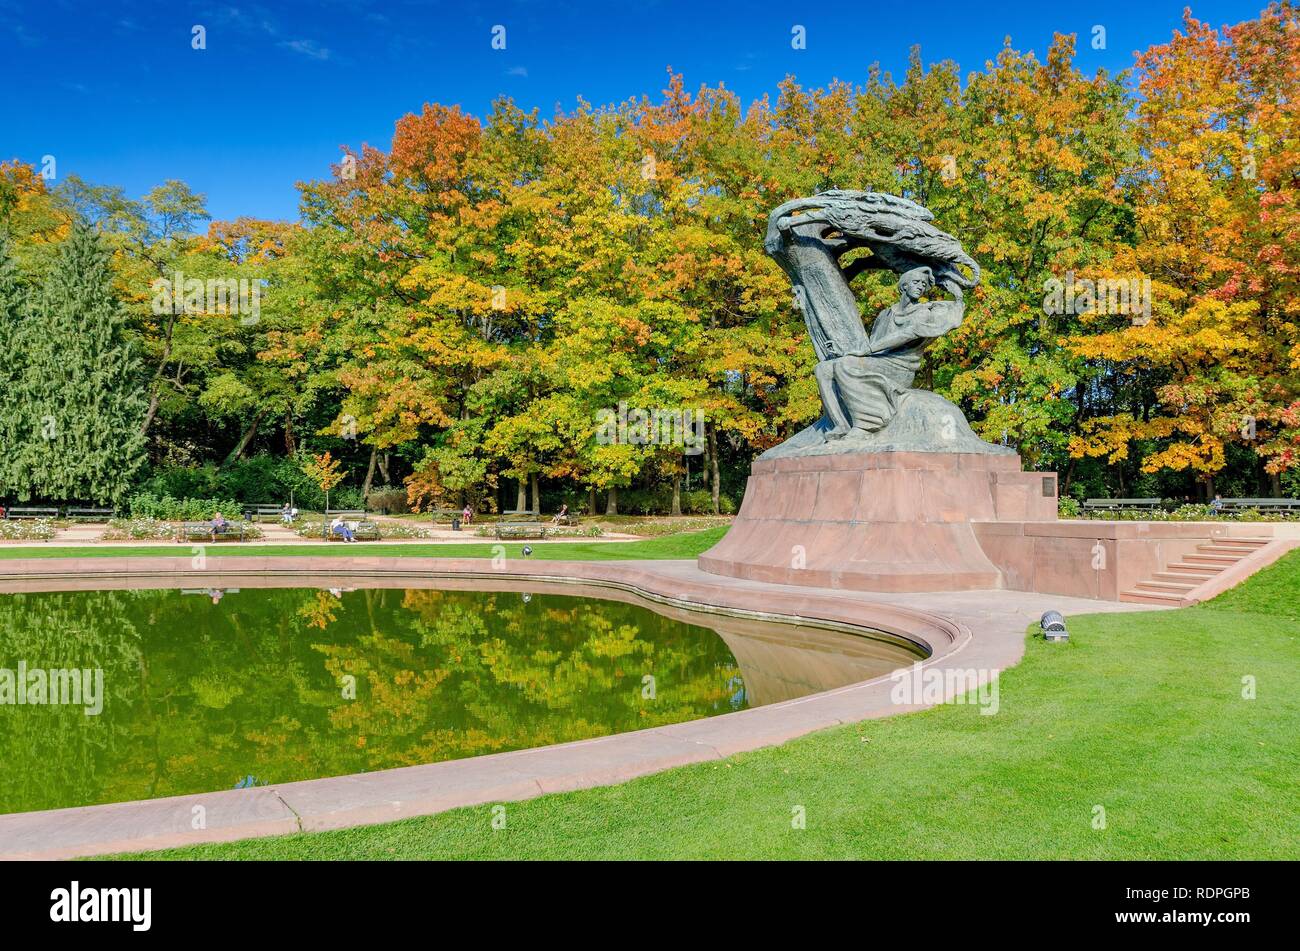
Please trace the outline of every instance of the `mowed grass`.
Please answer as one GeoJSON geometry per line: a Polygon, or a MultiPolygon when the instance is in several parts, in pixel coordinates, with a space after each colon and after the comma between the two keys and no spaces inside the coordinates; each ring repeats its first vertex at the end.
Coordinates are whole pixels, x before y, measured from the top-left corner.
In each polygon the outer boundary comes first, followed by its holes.
{"type": "MultiPolygon", "coordinates": [[[[29,558],[58,558],[191,557],[192,544],[202,544],[207,555],[264,557],[283,556],[492,558],[503,544],[486,539],[481,543],[408,543],[404,544],[360,543],[353,545],[334,543],[248,546],[240,543],[197,543],[131,546],[54,546],[0,547],[0,559],[29,558]]],[[[504,543],[506,558],[520,558],[526,545],[532,548],[532,560],[633,560],[693,558],[714,545],[726,532],[726,525],[702,531],[670,535],[629,542],[532,542],[504,543]]]]}
{"type": "Polygon", "coordinates": [[[956,705],[824,731],[775,747],[650,776],[624,784],[506,804],[506,828],[494,831],[490,805],[388,824],[143,854],[141,858],[232,859],[912,859],[1230,859],[1300,857],[1300,632],[1296,603],[1300,588],[1299,551],[1213,603],[1177,611],[1071,617],[1069,644],[1048,644],[1031,635],[1023,663],[1001,675],[998,713],[983,716],[976,705],[956,705]],[[1254,678],[1255,700],[1243,697],[1246,677],[1254,678]],[[801,807],[806,828],[791,822],[801,807]]]}

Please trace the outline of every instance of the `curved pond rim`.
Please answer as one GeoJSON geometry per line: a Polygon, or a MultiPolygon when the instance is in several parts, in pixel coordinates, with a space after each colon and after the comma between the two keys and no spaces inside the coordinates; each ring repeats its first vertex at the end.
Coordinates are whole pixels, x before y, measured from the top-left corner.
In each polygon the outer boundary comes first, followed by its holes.
{"type": "MultiPolygon", "coordinates": [[[[902,630],[882,619],[880,626],[857,620],[844,620],[822,615],[763,610],[673,595],[628,578],[606,577],[587,571],[570,574],[552,571],[520,570],[514,565],[502,570],[485,570],[481,568],[439,567],[420,571],[401,564],[412,559],[366,559],[396,562],[393,566],[330,564],[328,568],[284,566],[241,569],[228,565],[204,569],[160,569],[130,566],[131,561],[154,561],[158,559],[125,559],[129,567],[94,571],[59,569],[60,559],[39,559],[45,571],[22,573],[0,569],[0,594],[52,591],[105,590],[104,581],[131,581],[127,587],[166,587],[170,584],[138,585],[133,583],[149,580],[175,582],[181,579],[210,584],[226,579],[245,581],[259,578],[312,581],[311,587],[321,587],[331,579],[378,582],[409,581],[468,581],[491,582],[501,586],[498,590],[517,591],[519,581],[546,586],[617,590],[635,594],[649,605],[663,605],[696,614],[725,616],[783,625],[832,631],[886,643],[908,651],[922,661],[947,652],[929,640],[916,631],[902,630]],[[45,587],[44,582],[74,582],[74,586],[45,587]],[[10,588],[15,582],[21,586],[17,591],[10,588]]],[[[906,613],[919,620],[947,622],[945,618],[881,603],[886,614],[906,613]]],[[[569,569],[599,566],[629,567],[628,563],[606,562],[547,562],[539,563],[569,569]]],[[[643,571],[655,563],[631,563],[643,571]]],[[[776,584],[764,586],[776,590],[789,588],[776,584]]],[[[189,558],[174,559],[189,564],[189,558]]]]}
{"type": "MultiPolygon", "coordinates": [[[[869,680],[730,713],[598,737],[464,758],[251,788],[0,815],[0,859],[60,859],[373,824],[471,806],[521,800],[551,793],[620,783],[644,775],[775,745],[824,728],[918,710],[933,705],[927,702],[899,704],[890,696],[895,675],[885,674],[869,680]],[[206,828],[192,828],[192,809],[201,803],[206,811],[206,828]]],[[[972,629],[962,621],[854,592],[744,582],[699,572],[693,561],[508,563],[501,569],[484,570],[482,559],[241,557],[208,557],[203,571],[194,568],[189,557],[105,559],[16,559],[0,564],[0,594],[131,588],[145,581],[166,581],[153,587],[208,584],[224,579],[247,581],[293,579],[318,588],[330,580],[367,580],[395,587],[412,587],[406,582],[449,583],[483,591],[483,584],[509,590],[535,584],[559,594],[584,586],[691,613],[706,613],[847,633],[904,647],[918,657],[914,667],[949,666],[972,641],[972,629]],[[765,611],[753,608],[756,598],[765,601],[765,611]]]]}

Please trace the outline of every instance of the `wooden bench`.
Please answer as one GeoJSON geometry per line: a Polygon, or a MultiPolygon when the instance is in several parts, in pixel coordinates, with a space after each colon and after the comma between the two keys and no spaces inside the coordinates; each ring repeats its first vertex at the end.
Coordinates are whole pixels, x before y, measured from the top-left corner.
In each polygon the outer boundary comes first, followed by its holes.
{"type": "Polygon", "coordinates": [[[1231,499],[1220,499],[1222,511],[1237,511],[1253,509],[1262,512],[1287,512],[1300,511],[1300,500],[1285,498],[1229,498],[1231,499]]]}
{"type": "Polygon", "coordinates": [[[245,522],[229,523],[220,530],[214,530],[212,522],[185,522],[176,530],[176,542],[203,540],[212,541],[245,541],[247,537],[245,522]]]}
{"type": "Polygon", "coordinates": [[[263,517],[273,517],[278,519],[283,513],[283,505],[267,504],[255,504],[243,508],[243,515],[245,520],[253,522],[260,522],[263,517]]]}
{"type": "Polygon", "coordinates": [[[6,509],[6,517],[12,519],[57,519],[59,514],[58,508],[33,507],[15,507],[6,509]]]}
{"type": "Polygon", "coordinates": [[[561,516],[556,516],[553,520],[553,524],[558,526],[577,527],[581,522],[581,517],[572,513],[561,516]]]}
{"type": "Polygon", "coordinates": [[[70,520],[84,522],[107,522],[115,516],[116,510],[112,508],[99,508],[88,507],[84,508],[67,508],[66,517],[70,520]]]}
{"type": "Polygon", "coordinates": [[[1161,498],[1127,498],[1125,499],[1087,499],[1083,504],[1083,508],[1089,510],[1112,511],[1135,510],[1147,510],[1154,511],[1161,508],[1161,498]]]}
{"type": "MultiPolygon", "coordinates": [[[[351,531],[356,541],[381,541],[381,533],[378,523],[370,519],[362,518],[357,520],[349,520],[345,519],[345,523],[351,531]]],[[[323,524],[323,538],[327,541],[345,541],[344,536],[330,530],[331,519],[323,524]]]]}
{"type": "Polygon", "coordinates": [[[546,525],[538,521],[498,521],[495,526],[495,531],[497,539],[518,538],[545,538],[548,530],[546,525]]]}

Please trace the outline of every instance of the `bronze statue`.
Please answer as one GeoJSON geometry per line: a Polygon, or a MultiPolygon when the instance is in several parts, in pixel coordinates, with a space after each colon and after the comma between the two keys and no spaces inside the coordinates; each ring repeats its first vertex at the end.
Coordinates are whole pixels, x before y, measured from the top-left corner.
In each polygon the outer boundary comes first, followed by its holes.
{"type": "Polygon", "coordinates": [[[816,377],[825,415],[810,427],[766,453],[765,457],[895,449],[918,451],[998,452],[1003,450],[977,439],[957,407],[938,396],[911,388],[926,348],[932,341],[960,325],[965,309],[963,293],[978,284],[980,269],[955,238],[930,224],[933,215],[911,200],[872,192],[833,190],[782,204],[770,214],[764,246],[791,278],[796,307],[803,313],[817,357],[816,377]],[[867,332],[849,283],[866,269],[887,269],[899,274],[900,300],[877,316],[867,332]],[[889,429],[905,402],[913,418],[895,434],[889,429]],[[868,252],[842,267],[839,260],[848,252],[862,248],[868,252]],[[924,300],[936,286],[951,296],[951,300],[924,300]]]}

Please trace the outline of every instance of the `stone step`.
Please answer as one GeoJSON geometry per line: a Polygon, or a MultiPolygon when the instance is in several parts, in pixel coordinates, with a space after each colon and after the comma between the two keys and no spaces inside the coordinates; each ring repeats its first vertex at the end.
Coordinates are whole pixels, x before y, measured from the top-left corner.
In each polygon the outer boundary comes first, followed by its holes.
{"type": "Polygon", "coordinates": [[[1159,571],[1154,573],[1153,578],[1160,581],[1183,582],[1190,581],[1198,585],[1216,576],[1219,572],[1206,572],[1189,570],[1187,571],[1159,571]]]}
{"type": "Polygon", "coordinates": [[[1207,553],[1190,553],[1185,556],[1186,562],[1205,565],[1209,564],[1227,567],[1239,562],[1243,556],[1223,554],[1208,554],[1207,553]]]}
{"type": "Polygon", "coordinates": [[[1171,562],[1166,569],[1172,572],[1182,572],[1193,573],[1207,577],[1213,577],[1221,572],[1228,565],[1224,564],[1200,564],[1185,562],[1171,562]]]}
{"type": "Polygon", "coordinates": [[[1222,543],[1213,543],[1211,544],[1201,544],[1197,546],[1197,551],[1209,554],[1231,554],[1243,557],[1259,550],[1255,547],[1239,546],[1222,543]]]}
{"type": "Polygon", "coordinates": [[[1199,586],[1199,582],[1191,581],[1177,581],[1147,580],[1136,583],[1135,589],[1143,591],[1178,592],[1187,592],[1199,586]]]}
{"type": "Polygon", "coordinates": [[[1178,605],[1181,601],[1184,595],[1176,593],[1166,593],[1148,590],[1129,590],[1121,593],[1120,600],[1126,602],[1144,603],[1168,605],[1178,605]]]}

